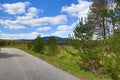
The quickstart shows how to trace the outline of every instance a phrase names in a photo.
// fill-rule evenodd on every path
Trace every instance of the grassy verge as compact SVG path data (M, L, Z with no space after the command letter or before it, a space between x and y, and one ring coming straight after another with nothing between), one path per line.
M104 80L99 78L98 77L91 73L83 70L81 69L80 68L77 64L71 61L68 61L56 58L57 57L52 57L40 54L41 53L36 53L31 50L26 49L28 48L23 47L19 47L19 49L20 49L31 54L32 55L42 59L46 61L51 64L52 64L57 67L61 68L61 69L70 73L76 76L81 78L81 80Z

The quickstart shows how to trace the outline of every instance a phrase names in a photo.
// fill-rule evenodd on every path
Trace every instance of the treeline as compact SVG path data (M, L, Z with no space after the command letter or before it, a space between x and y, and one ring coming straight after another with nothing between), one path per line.
M29 42L27 41L14 40L10 40L0 39L0 46L11 46L16 45L27 44Z

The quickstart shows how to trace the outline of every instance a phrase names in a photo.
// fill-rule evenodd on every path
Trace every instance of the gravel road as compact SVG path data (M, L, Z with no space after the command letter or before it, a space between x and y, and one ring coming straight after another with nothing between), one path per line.
M66 72L61 70L62 69L57 68L54 66L49 64L44 61L33 56L21 50L14 48L2 48L0 54L0 80L80 80L80 79Z

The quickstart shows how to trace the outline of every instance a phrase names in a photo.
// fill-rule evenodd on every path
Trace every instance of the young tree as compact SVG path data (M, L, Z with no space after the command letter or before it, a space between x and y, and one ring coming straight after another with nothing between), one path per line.
M91 39L92 39L93 35L93 26L88 22L86 20L84 25L83 20L81 17L81 19L77 25L75 27L74 32L73 30L74 34L75 38L76 38L82 41L87 41Z
M91 24L91 23L86 20L84 25L82 17L78 24L77 23L73 31L74 33L74 41L72 42L77 42L77 44L79 44L79 49L80 48L81 48L85 51L86 51L86 47L88 47L88 46L87 42L91 40L92 40L93 36L94 28ZM77 46L78 46L78 45L77 45Z
M44 48L44 42L40 36L41 35L37 36L38 37L34 40L33 45L33 50L36 52L42 52L42 51Z
M97 72L96 69L98 68L99 64L98 51L96 50L95 52L94 49L96 46L94 46L94 42L92 40L94 31L94 27L90 22L86 21L85 22L84 24L82 18L79 23L75 26L74 31L74 36L75 36L74 40L76 41L77 40L78 45L79 43L79 49L78 53L80 57L81 57L79 62L77 62L80 67L85 69L86 70L92 71L92 72L96 73Z
M52 36L48 39L47 43L49 50L49 54L53 56L55 56L56 53L57 55L58 49L57 42L54 36Z

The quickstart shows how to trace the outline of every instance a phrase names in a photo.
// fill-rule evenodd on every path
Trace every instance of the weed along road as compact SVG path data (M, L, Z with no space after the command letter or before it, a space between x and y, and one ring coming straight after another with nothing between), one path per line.
M0 80L80 80L80 79L64 71L62 71L62 70L51 65L42 60L35 57L21 50L14 48L2 48L0 54Z

